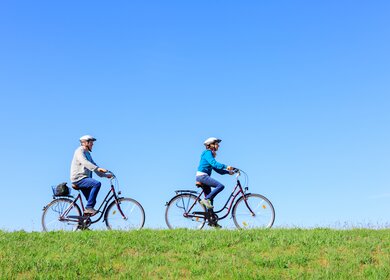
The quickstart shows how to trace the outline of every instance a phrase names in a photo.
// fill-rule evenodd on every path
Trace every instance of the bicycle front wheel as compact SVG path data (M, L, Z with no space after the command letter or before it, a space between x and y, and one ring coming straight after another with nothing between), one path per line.
M181 194L174 197L168 204L166 209L165 218L167 226L171 229L181 228L194 229L202 229L206 221L205 216L201 214L196 214L195 212L206 213L206 208L197 201L197 196L190 194Z
M145 213L143 208L140 203L133 199L129 198L118 198L118 204L114 201L109 205L105 214L105 222L108 229L115 230L136 230L140 229L144 226L145 218Z
M43 231L57 231L61 230L66 231L73 231L77 230L78 226L78 221L77 217L81 216L81 212L79 207L76 203L75 205L72 200L67 198L59 198L55 199L46 206L44 208L41 221L42 225Z
M274 222L275 217L275 213L274 208L271 202L265 197L261 195L257 194L248 194L239 199L235 205L234 205L232 214L234 222L237 228L249 229L254 228L271 228Z

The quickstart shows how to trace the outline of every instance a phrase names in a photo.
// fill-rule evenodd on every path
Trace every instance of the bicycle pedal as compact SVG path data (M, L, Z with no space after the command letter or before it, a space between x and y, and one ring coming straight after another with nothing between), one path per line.
M100 212L95 212L97 213L83 213L83 217L88 218L94 216Z

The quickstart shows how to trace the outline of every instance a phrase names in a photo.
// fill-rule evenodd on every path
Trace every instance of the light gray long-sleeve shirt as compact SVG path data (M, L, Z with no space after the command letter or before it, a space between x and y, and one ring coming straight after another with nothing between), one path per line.
M98 171L98 167L96 163L94 162L91 156L89 151L86 150L81 146L75 150L74 156L71 164L70 179L72 183L75 183L85 178L91 178L92 176L92 171L96 173L99 177L105 177L107 176L103 173Z

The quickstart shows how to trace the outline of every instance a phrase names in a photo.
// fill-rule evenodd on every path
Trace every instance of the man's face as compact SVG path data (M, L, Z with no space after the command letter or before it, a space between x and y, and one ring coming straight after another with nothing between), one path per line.
M83 148L84 146L87 150L92 151L92 148L94 144L94 141L84 141L83 143L82 141Z

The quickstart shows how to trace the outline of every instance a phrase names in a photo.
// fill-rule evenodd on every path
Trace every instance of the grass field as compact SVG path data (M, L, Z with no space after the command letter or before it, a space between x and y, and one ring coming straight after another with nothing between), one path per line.
M129 232L99 231L40 233L12 232L0 232L0 271L1 279L175 279L390 279L390 230L341 230L319 229L304 230L300 229L273 229L271 230L212 230L198 231L176 230L145 230Z

